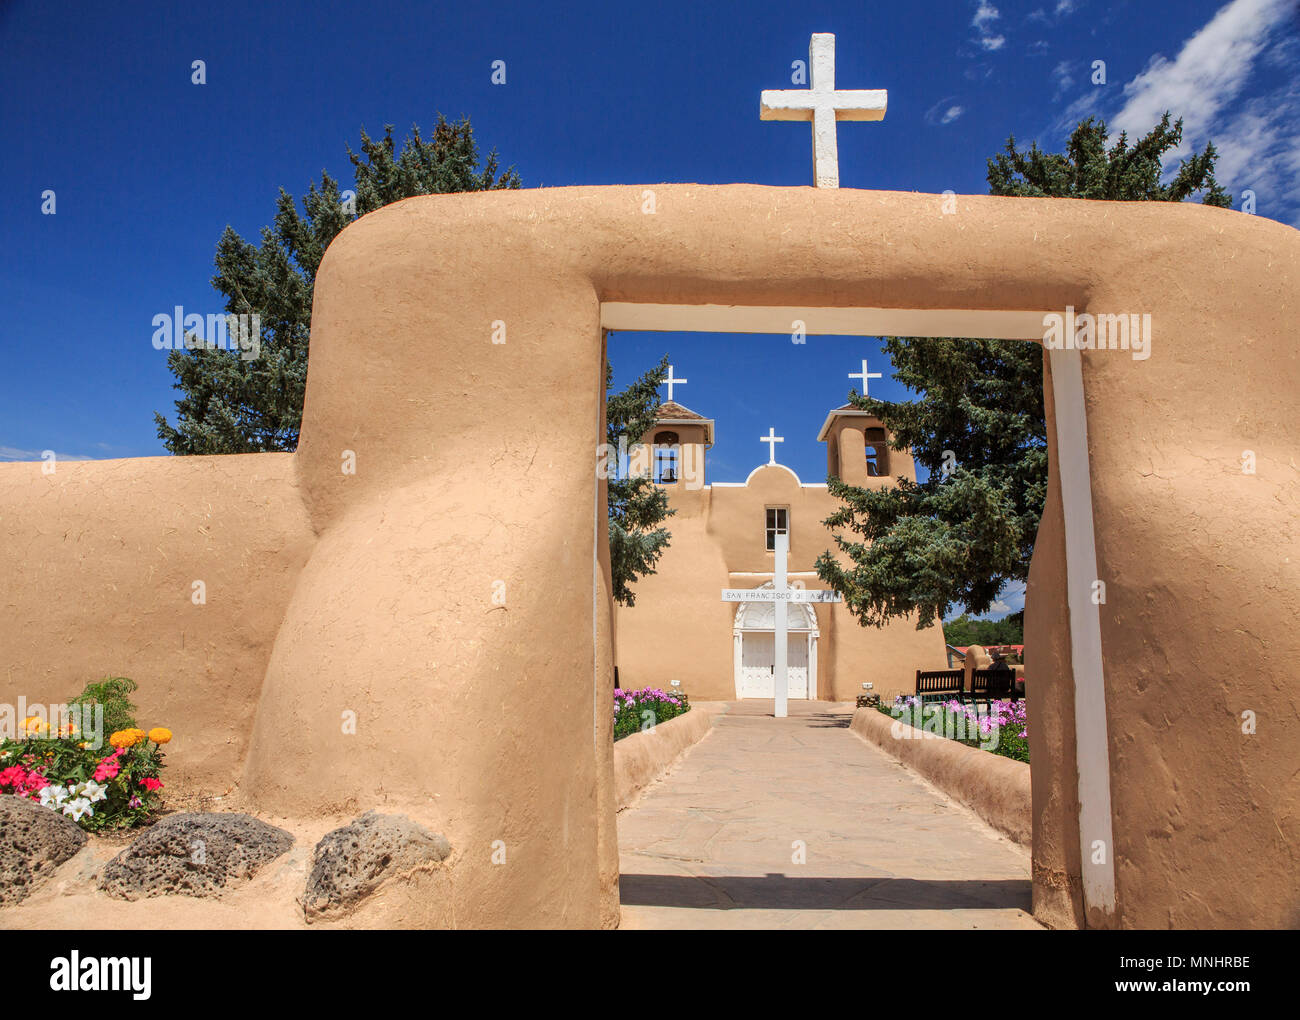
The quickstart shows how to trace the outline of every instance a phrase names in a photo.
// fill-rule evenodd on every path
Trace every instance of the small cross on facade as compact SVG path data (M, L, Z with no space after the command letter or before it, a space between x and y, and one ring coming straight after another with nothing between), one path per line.
M848 373L849 379L861 379L863 383L862 388L861 395L865 397L868 393L869 379L874 378L882 378L881 373L870 373L868 370L868 362L865 358L862 362L862 369L860 373Z
M839 188L836 120L877 121L884 119L887 103L887 90L836 90L834 80L835 35L828 33L812 34L809 52L810 88L806 90L762 90L759 116L764 120L795 120L812 121L815 186L825 188Z
M674 378L673 371L673 366L669 365L665 382L668 388L668 401L674 400L673 391L674 385L682 385L689 381L685 378Z
M775 455L775 443L784 441L784 437L776 437L774 433L774 428L770 427L768 436L764 437L760 437L760 441L765 442L769 444L769 465L776 464Z

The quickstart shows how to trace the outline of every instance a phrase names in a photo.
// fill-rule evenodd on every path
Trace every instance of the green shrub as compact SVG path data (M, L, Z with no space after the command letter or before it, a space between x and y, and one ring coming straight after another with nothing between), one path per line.
M615 690L614 709L614 741L619 740L634 733L648 730L653 726L685 713L690 708L686 694L677 691L667 692L660 689L645 688L637 691Z
M137 707L127 697L137 689L137 684L127 677L106 677L99 681L88 683L82 693L70 702L71 705L88 708L98 705L102 706L105 734L136 728L136 721L133 714Z

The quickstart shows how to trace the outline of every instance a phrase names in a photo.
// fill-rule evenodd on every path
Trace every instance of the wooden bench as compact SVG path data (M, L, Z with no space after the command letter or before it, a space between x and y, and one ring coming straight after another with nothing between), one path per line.
M946 700L951 697L961 701L1019 700L1022 696L1016 691L1014 671L1009 670L982 669L973 671L970 690L965 689L963 670L916 671L916 695L923 704L931 700Z
M964 674L963 670L958 670L916 671L916 695L923 704L928 700L946 699L950 697L961 697L963 690Z
M1020 700L1022 696L1017 692L1015 684L1017 678L1013 670L980 669L972 671L971 689L966 693L966 697L972 700L994 701L999 700Z

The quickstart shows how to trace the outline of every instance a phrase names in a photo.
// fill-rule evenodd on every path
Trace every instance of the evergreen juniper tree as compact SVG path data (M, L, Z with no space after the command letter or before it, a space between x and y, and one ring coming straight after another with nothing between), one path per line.
M675 512L669 508L667 494L647 476L620 477L611 471L608 481L609 533L613 595L617 602L630 606L636 601L630 586L643 575L655 573L654 566L669 543L670 533L659 524ZM606 441L613 452L635 444L653 427L660 404L658 389L666 376L668 358L666 354L658 365L646 373L620 393L608 394L613 378L612 367L606 366L607 407L606 412Z
M415 127L398 153L391 124L378 141L361 131L361 153L346 148L354 171L354 197L345 202L338 182L325 172L302 199L302 213L292 196L281 188L273 224L262 229L258 245L247 241L228 225L218 243L212 285L224 297L226 313L260 315L260 356L245 361L238 351L201 346L169 353L168 364L184 397L176 401L176 425L155 413L158 436L172 454L208 454L291 451L297 446L305 389L313 290L317 271L330 242L352 221L387 204L417 195L520 187L520 178L512 167L498 174L498 157L494 149L482 164L468 117L452 124L440 114L431 139L425 141Z
M842 502L839 510L824 522L850 563L843 565L828 551L816 563L819 576L841 595L863 625L881 626L890 619L916 613L918 629L930 626L956 605L976 614L986 612L1007 582L1026 580L1047 489L1048 465L1043 386L1043 350L1035 343L979 339L884 337L896 379L921 396L919 400L890 402L849 393L852 406L878 415L891 434L894 449L909 448L930 476L919 483L900 478L884 489L863 489L829 477L829 491ZM1182 142L1182 120L1171 125L1167 112L1158 126L1131 146L1123 132L1108 149L1106 123L1088 117L1075 128L1063 153L1045 153L1034 144L1022 152L1010 137L1003 152L988 161L988 183L992 195L1135 201L1181 201L1200 193L1204 205L1231 207L1231 198L1214 179L1216 152L1212 143L1184 159L1166 184L1162 157ZM953 470L945 475L945 451L954 453Z
M176 403L176 425L155 413L158 434L171 454L194 455L295 450L298 441L305 390L313 292L316 275L329 243L352 221L387 204L418 195L520 188L520 178L512 166L501 173L495 149L481 162L469 118L453 123L439 115L431 140L424 140L416 127L398 152L390 124L379 141L361 131L360 153L347 149L354 176L353 194L347 202L338 183L325 171L298 204L281 188L273 225L263 228L256 246L228 226L218 242L212 286L224 297L228 315L258 314L261 328L259 357L244 361L239 352L202 345L169 353L168 364L183 395ZM659 524L670 515L666 494L647 479L610 479L609 524L614 595L628 606L635 600L629 585L652 569L670 536ZM667 359L621 393L608 395L607 416L614 445L621 431L631 444L653 425Z

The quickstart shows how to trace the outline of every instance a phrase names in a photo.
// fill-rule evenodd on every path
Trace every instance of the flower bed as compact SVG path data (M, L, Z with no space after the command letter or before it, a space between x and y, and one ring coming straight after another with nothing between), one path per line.
M655 688L646 688L636 691L614 690L614 737L615 741L639 732L651 730L658 724L683 714L690 708L686 694L675 691L668 692Z
M899 695L892 705L879 704L877 710L919 730L938 734L953 740L1019 761L1028 763L1030 759L1027 732L1026 704L1024 700L1000 700L991 702L982 711L974 705L952 699L923 705L919 698Z
M87 831L136 826L157 808L161 800L163 755L161 748L173 738L170 730L158 726L146 732L136 727L129 713L134 707L125 697L136 685L127 678L108 678L88 687L79 698L49 714L54 725L37 715L27 717L16 734L0 741L0 795L19 796L66 815ZM123 725L109 736L110 753L103 754L102 737L105 719Z

